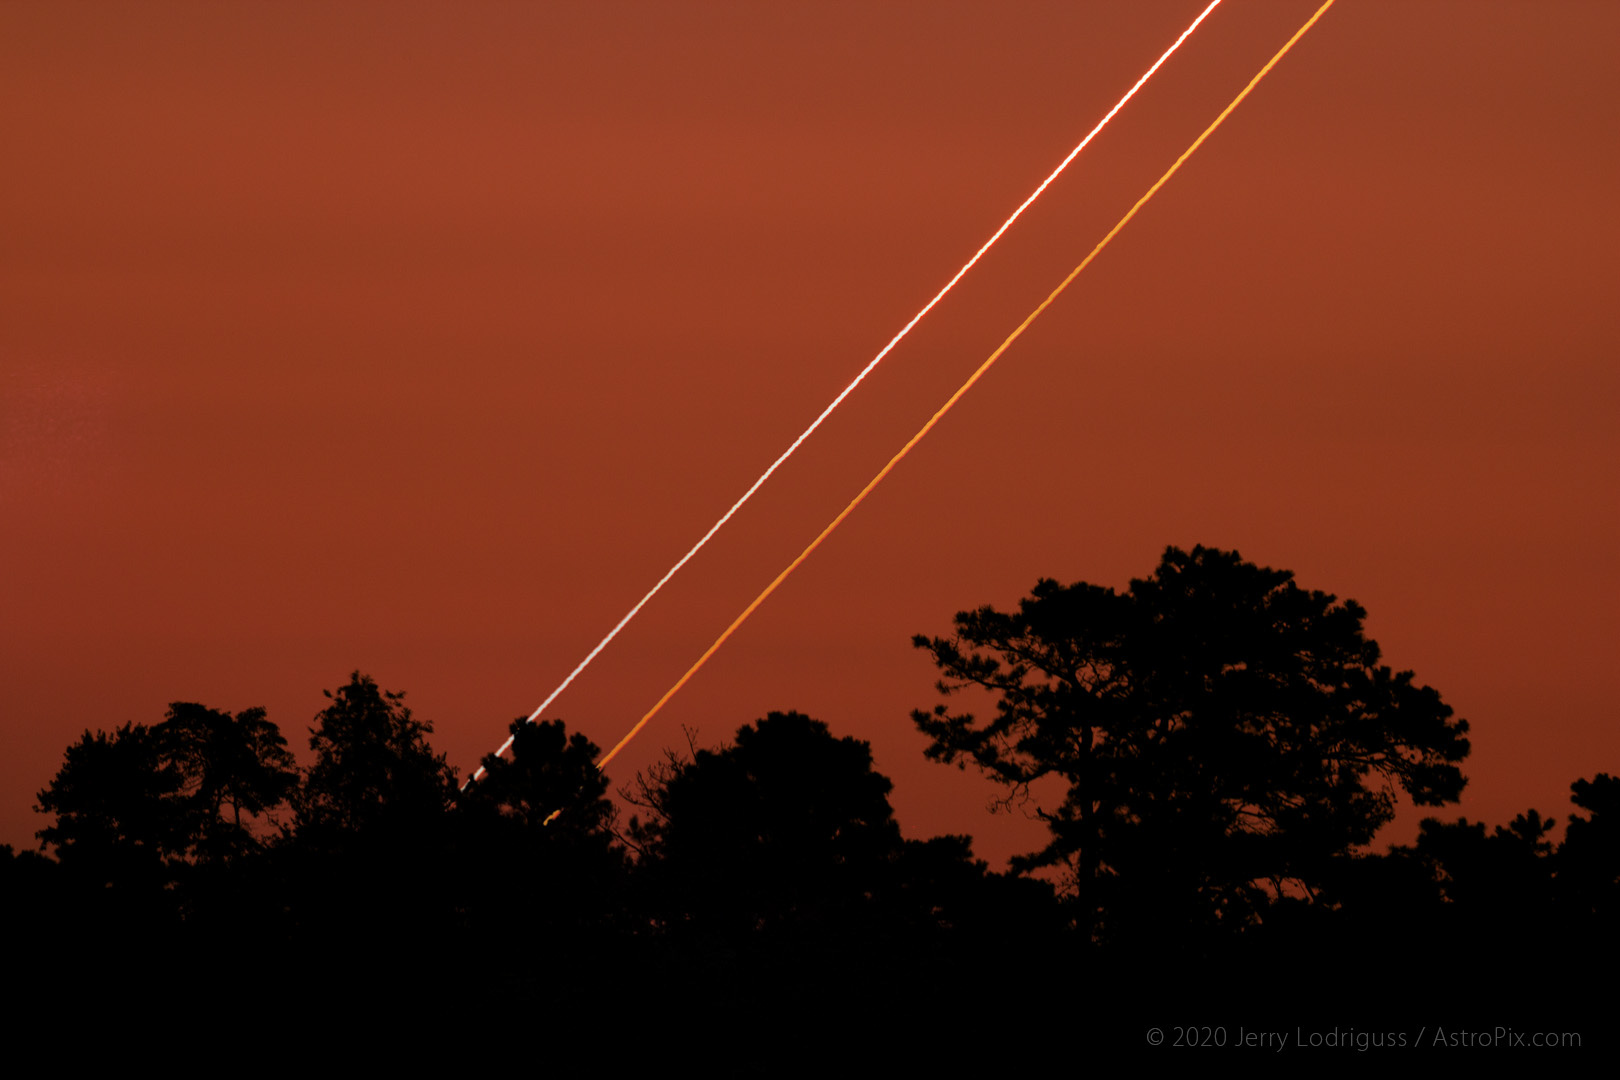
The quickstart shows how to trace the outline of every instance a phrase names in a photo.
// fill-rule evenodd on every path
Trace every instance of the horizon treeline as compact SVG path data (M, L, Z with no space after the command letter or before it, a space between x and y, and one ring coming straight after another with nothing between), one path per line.
M1455 803L1463 787L1467 724L1410 673L1391 670L1362 630L1365 610L1217 549L1167 550L1154 573L1122 590L1042 581L1015 611L963 611L951 636L915 640L939 667L938 702L913 714L935 760L981 769L1049 827L1049 843L998 873L973 856L969 836L903 837L868 745L797 712L774 713L741 726L729 744L672 751L621 789L628 817L610 801L597 746L559 721L513 722L511 756L485 758L486 777L464 787L398 693L356 670L314 719L303 769L263 708L233 713L177 701L159 722L84 732L39 795L41 853L0 848L0 893L19 957L41 994L119 1006L163 1000L227 1010L231 1003L334 993L374 1020L408 1007L578 1017L604 1014L626 993L786 1032L840 1017L892 1032L909 1024L940 1054L949 1028L994 1013L1010 1023L1066 1023L1136 1046L1144 1024L1385 1023L1402 1009L1492 1023L1581 1025L1607 1005L1620 938L1620 780L1602 771L1571 783L1575 812L1562 831L1532 808L1504 825L1425 819L1415 844L1367 850L1402 793L1424 806ZM993 715L951 711L964 688L989 691Z

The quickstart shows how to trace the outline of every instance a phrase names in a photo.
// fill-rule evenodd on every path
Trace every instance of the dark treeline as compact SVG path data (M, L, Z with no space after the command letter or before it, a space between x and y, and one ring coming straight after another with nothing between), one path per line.
M619 1025L628 1039L645 1024L723 1026L730 1052L762 1065L789 1046L818 1055L859 1036L946 1059L1032 1040L1049 1028L1088 1045L1141 1046L1148 1026L1412 1028L1440 1022L1581 1031L1589 1047L1602 1040L1613 983L1620 881L1620 781L1602 772L1572 784L1576 812L1562 827L1531 809L1505 826L1426 820L1414 845L1372 851L1401 794L1423 806L1457 801L1468 731L1434 691L1385 666L1361 626L1366 612L1222 551L1169 549L1154 574L1123 591L1043 581L1015 612L962 612L950 637L917 639L940 669L939 703L913 715L934 759L980 769L1002 785L1004 806L1040 815L1050 842L998 874L973 857L968 836L903 837L868 746L799 713L775 713L742 727L726 746L681 748L622 788L628 812L615 808L593 744L558 721L512 724L513 750L466 790L402 698L357 671L313 720L305 769L267 715L176 702L160 721L84 733L39 795L41 852L0 850L0 899L34 994L91 1014L160 1008L177 1016L256 1015L309 1000L363 1028L449 1022Z

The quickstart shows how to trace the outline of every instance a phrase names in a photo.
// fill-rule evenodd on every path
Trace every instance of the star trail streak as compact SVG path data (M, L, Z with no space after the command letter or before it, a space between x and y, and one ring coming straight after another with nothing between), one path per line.
M801 553L748 605L689 668L597 764L602 770L653 718L785 580L823 543L986 373L1037 318L1041 316L1197 150L1331 6L1335 0L1327 0L1273 56L1226 107L1127 212L1068 276L1047 296L910 439Z
M664 586L682 569L741 508L922 319L928 314L1119 112L1222 1L1213 0L1065 158L922 309L918 311L791 444L681 558L638 601L525 720L534 722ZM494 753L500 757L511 747L516 736L510 736ZM468 784L482 778L486 771L482 765L469 777Z

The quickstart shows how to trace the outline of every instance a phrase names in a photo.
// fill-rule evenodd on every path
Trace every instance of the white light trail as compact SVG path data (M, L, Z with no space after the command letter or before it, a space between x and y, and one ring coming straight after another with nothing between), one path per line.
M643 608L749 500L779 468L927 314L931 311L1119 112L1222 1L1213 0L1033 192L919 312L882 349L686 553L642 597L526 719L533 723ZM494 753L498 758L511 747L516 737L511 735ZM486 771L482 765L470 777L467 784L482 778Z
M1327 0L1295 33L1087 255L975 371L800 554L738 615L709 647L597 764L599 770L604 768L690 680L777 588L827 539L964 396L1093 261L1219 127L1335 2Z

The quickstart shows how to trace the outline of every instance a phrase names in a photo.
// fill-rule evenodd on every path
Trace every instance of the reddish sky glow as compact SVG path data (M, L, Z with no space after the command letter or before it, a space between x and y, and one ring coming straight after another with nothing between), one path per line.
M82 729L158 720L172 699L268 710L296 744L330 688L358 667L408 698L464 773L540 700L1010 212L1204 5L1168 4L591 5L6 5L0 8L0 229L0 842L32 846L34 796ZM1338 4L1096 265L614 764L620 784L690 726L710 742L772 709L799 709L871 742L909 832L970 832L993 861L1032 843L1034 825L984 815L985 783L924 761L908 710L933 703L932 670L909 635L944 632L958 608L1012 604L1043 576L1124 586L1170 543L1221 545L1365 605L1387 660L1436 688L1475 728L1463 814L1501 822L1529 805L1562 816L1570 780L1620 766L1609 673L1620 650L1617 504L1620 85L1615 4L1418 1ZM1077 261L1318 4L1282 0L1224 5L983 262L549 712L608 747Z

